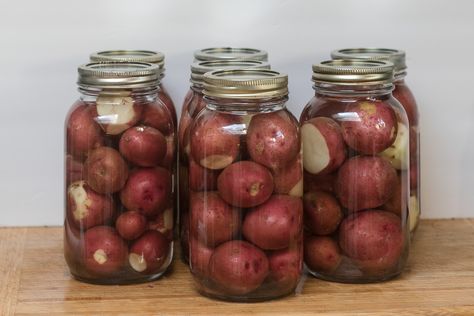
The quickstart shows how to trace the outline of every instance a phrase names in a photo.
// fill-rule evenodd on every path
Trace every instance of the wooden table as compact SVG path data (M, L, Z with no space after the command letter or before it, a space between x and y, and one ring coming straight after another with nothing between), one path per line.
M293 296L270 302L248 304L222 302L198 296L186 266L179 260L175 260L172 273L158 281L144 284L121 286L100 286L81 283L72 279L64 262L62 251L62 228L0 228L0 315L53 315L62 314L85 315L211 315L266 314L297 315L474 315L474 219L459 219L455 220L423 220L413 244L406 272L398 279L379 284L361 285L351 285L325 282L309 277L304 277L299 293Z

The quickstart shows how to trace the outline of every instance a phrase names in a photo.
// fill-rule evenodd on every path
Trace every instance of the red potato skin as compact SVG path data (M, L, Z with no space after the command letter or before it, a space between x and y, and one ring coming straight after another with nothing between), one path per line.
M384 270L391 268L397 265L402 253L404 244L404 239L401 226L401 221L399 217L390 212L375 210L367 210L349 215L341 224L339 231L339 244L343 252L349 257L357 261L362 268L365 264L372 269L376 268Z
M320 190L331 193L335 193L335 188L337 176L337 172L331 174L316 176L306 172L304 172L304 193L311 192Z
M91 152L84 165L84 171L86 180L92 189L99 193L113 193L119 191L124 186L128 176L128 166L118 151L110 147L100 147Z
M176 163L176 152L175 135L173 134L171 135L166 137L166 153L159 165L165 168L174 168Z
M181 116L181 117L178 130L178 142L180 159L182 162L186 162L188 158L187 155L185 148L189 140L185 140L185 137L187 133L189 136L188 129L191 124L192 124L193 120L189 115L187 112L183 112Z
M300 151L301 142L296 120L287 111L277 111L277 112L258 114L253 116L248 127L246 141L249 154L254 161L272 169L276 169L281 168L291 161L293 161Z
M156 230L163 234L169 241L173 240L173 235L174 219L173 208L169 206L166 210L159 214L154 218L149 220L147 226L148 230ZM165 216L170 216L170 218L165 220Z
M120 271L124 265L128 251L125 243L113 228L106 226L96 226L86 231L84 235L84 264L88 271L92 274L104 276L108 276L120 272ZM105 253L106 260L101 263L95 259L104 255ZM101 256L97 256L100 252Z
M224 243L215 249L210 259L209 270L209 274L212 280L221 288L224 293L232 295L244 295L257 289L263 283L269 272L269 262L264 252L247 242L234 240Z
M302 191L303 172L302 167L301 155L298 155L296 159L288 164L284 167L279 169L273 170L272 172L274 183L274 191L279 194L288 194L293 196L297 196L301 197Z
M286 249L271 251L268 255L270 273L268 277L274 284L280 288L289 289L295 288L300 278L303 267L302 253L300 249L296 247Z
M177 122L177 118L176 109L174 103L171 98L169 94L162 84L159 85L160 88L158 92L158 97L159 99L167 109L169 112L173 122L173 125L176 126Z
M243 223L242 230L244 237L251 242L262 249L269 250L275 250L288 248L292 242L298 239L302 231L302 223L303 211L302 202L300 198L293 197L285 195L273 195L267 202L247 212Z
M225 203L219 196L218 192L207 192L203 193L192 193L191 198L190 229L190 234L195 238L204 244L210 247L215 247L234 238L240 230L241 225L240 212Z
M336 241L329 237L323 236L305 236L304 247L304 259L305 263L310 270L317 272L332 273L338 268L342 260L342 255L339 247Z
M215 170L208 169L203 167L197 163L192 159L190 159L189 164L189 186L191 190L196 191L213 191L217 190L217 182L219 171Z
M411 91L408 86L403 83L395 83L395 88L392 93L395 98L397 99L404 109L407 115L409 122L409 126L417 126L418 124L419 116L417 104L415 99Z
M264 203L271 195L274 189L273 177L269 170L262 166L252 161L240 161L233 164L224 169L218 177L217 185L220 196L229 204L239 207L252 207Z
M143 126L136 126L131 128L130 128L123 133L120 139L119 146L120 153L130 162L141 167L152 167L158 165L164 158L167 152L167 143L165 138L161 132L153 127Z
M147 227L147 221L145 217L141 214L135 211L128 211L123 213L117 218L115 227L117 231L122 238L126 240L133 240L141 236L145 231Z
M329 160L328 164L324 169L317 173L317 175L323 175L332 173L338 169L342 164L346 158L346 145L343 138L342 134L342 130L338 123L331 118L323 117L315 117L305 122L304 124L311 124L316 127L324 138L328 147L329 156Z
M153 104L148 104L143 106L143 111L141 123L142 125L152 127L160 131L163 135L167 136L173 133L174 126L172 119L172 114L165 108L161 105Z
M168 170L161 167L154 168L141 168L133 170L130 174L129 179L120 193L120 198L123 205L129 210L137 211L148 217L156 216L163 211L171 198L172 186L171 174Z
M147 265L146 269L142 271L136 271L144 274L148 274L157 273L162 267L168 257L170 248L170 243L164 235L157 231L153 230L149 230L144 233L141 237L134 242L130 248L130 252L129 256L133 254L140 256L146 263Z
M68 185L72 183L73 182L78 181L83 179L83 163L79 161L75 160L73 156L68 154L69 155L66 155L65 163L66 169L66 185Z
M208 247L200 242L196 238L192 238L190 242L190 267L193 274L200 277L209 277L209 265L210 259L213 253L213 249Z
M405 190L402 190L401 176L397 176L397 180L396 185L394 189L394 193L390 199L382 206L382 209L393 213L400 217L402 216L402 210L407 207L407 203L402 201L406 201L409 199L407 198Z
M102 225L111 220L115 212L115 206L111 196L98 194L94 191L83 181L78 181L71 184L68 189L67 208L67 213L70 223L84 231L92 227ZM72 187L82 187L86 194L87 201L81 205L77 205L76 202L71 193Z
M72 107L75 109L71 112L66 120L66 126L67 134L66 138L67 146L67 152L81 161L91 151L96 148L101 147L104 143L103 135L98 125L95 123L92 111L92 106L79 101Z
M354 116L351 120L347 119L341 122L342 132L343 137L348 146L361 153L370 155L379 153L388 148L395 140L398 126L397 119L395 112L388 104L381 102L373 102L363 101L348 106L346 110L346 114L352 113Z
M384 204L393 196L397 181L397 175L396 171L389 162L380 157L374 156L356 156L346 161L339 170L336 182L336 189L339 200L342 205L351 211L355 211L378 207Z
M217 112L211 114L204 119L196 119L190 127L190 147L192 156L201 166L212 169L222 169L226 167L236 160L239 154L240 146L240 139L239 135L233 134L229 131L232 125L239 124L238 118L232 115Z
M344 215L340 206L336 198L332 194L322 191L316 191L314 192L306 193L303 200L305 221L307 226L313 234L320 235L329 235L336 231Z

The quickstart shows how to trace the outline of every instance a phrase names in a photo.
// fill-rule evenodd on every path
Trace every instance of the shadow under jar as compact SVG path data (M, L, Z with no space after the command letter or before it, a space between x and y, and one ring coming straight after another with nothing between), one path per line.
M140 282L157 279L166 271L172 259L173 247L173 220L174 216L173 185L175 159L174 128L171 114L159 99L157 86L160 73L158 65L144 63L121 63L106 62L89 64L78 67L80 99L70 109L65 122L66 139L64 252L66 261L73 276L82 281L103 284L119 284ZM155 116L148 116L149 112L155 112Z
M232 68L243 68L270 69L270 64L261 61L227 60L217 60L215 61L204 61L195 63L191 65L191 86L190 88L191 96L188 102L183 105L178 132L179 146L179 212L181 252L183 260L187 263L189 251L188 247L189 239L189 218L188 214L189 202L189 183L188 178L189 172L188 168L190 147L189 144L189 127L192 123L198 114L206 106L203 96L203 77L205 73L216 70ZM193 183L194 190L202 185Z
M403 270L409 250L408 204L409 178L407 167L409 163L407 132L408 121L404 110L392 95L393 85L393 63L377 61L334 60L313 65L313 78L315 95L305 107L300 118L303 145L305 238L304 243L305 264L311 273L318 278L333 281L353 283L377 282L393 278Z
M420 180L420 145L419 112L414 96L405 81L407 70L405 52L400 50L383 48L347 48L333 51L330 56L335 59L381 60L393 62L395 72L393 96L397 99L405 110L408 118L408 132L405 132L405 141L409 141L409 146L410 160L409 165L410 191L409 209L410 225L410 231L413 237L419 222L421 211Z
M189 171L190 193L190 254L190 267L199 292L204 295L226 300L241 301L259 301L272 299L293 293L298 283L302 270L302 241L303 225L301 143L298 122L285 106L288 97L287 76L271 70L232 69L215 71L204 75L204 91L206 106L195 119L190 128L190 152Z

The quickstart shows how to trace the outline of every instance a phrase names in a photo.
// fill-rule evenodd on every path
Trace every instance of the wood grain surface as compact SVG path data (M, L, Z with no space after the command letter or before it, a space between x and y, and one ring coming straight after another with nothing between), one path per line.
M304 276L296 295L273 301L251 304L222 302L200 296L196 293L191 276L186 267L179 259L175 259L171 271L158 281L143 284L120 286L102 286L85 284L72 279L62 256L62 228L0 228L0 315L187 315L236 315L245 314L268 315L385 315L474 315L474 219L458 219L454 220L423 220L414 241L406 271L397 279L380 284L352 285L324 282L308 276Z

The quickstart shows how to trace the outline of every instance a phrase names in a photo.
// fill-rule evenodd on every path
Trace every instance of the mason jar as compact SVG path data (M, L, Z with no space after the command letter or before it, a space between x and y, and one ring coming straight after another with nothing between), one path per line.
M394 277L402 272L408 254L409 240L408 200L409 188L409 169L408 121L404 109L392 95L394 66L391 62L378 61L332 60L313 65L313 78L315 94L303 110L300 120L303 145L305 234L304 243L305 265L314 276L325 280L354 283L379 282Z
M406 56L405 52L401 50L382 48L348 48L334 51L330 54L333 59L342 59L383 60L392 62L395 68L395 72L393 96L397 99L405 110L408 118L408 126L410 161L409 167L410 181L410 196L409 205L410 231L413 235L418 225L421 212L420 181L420 144L419 111L414 96L405 81L407 73Z
M165 105L172 116L175 128L177 125L177 117L175 105L163 84L162 81L165 76L164 60L165 56L163 53L154 51L144 50L109 50L107 51L102 51L91 54L90 57L91 62L117 61L118 62L140 62L156 64L159 66L160 71L158 96L161 102Z
M191 88L190 86L191 95L189 102L185 104L182 110L178 132L179 148L179 190L180 228L181 254L186 263L188 259L188 238L189 232L188 217L189 197L188 193L189 188L188 175L189 137L189 127L192 123L197 115L205 106L205 102L203 98L203 78L204 74L210 71L221 69L234 68L244 68L269 69L270 65L266 62L261 61L229 60L217 60L213 61L204 61L195 63L191 65Z
M297 119L285 108L288 97L287 76L275 71L260 69L229 69L213 71L204 75L204 91L206 107L200 112L191 125L190 131L189 181L190 199L189 224L190 268L199 292L204 295L226 300L245 301L259 301L284 296L294 292L302 270L302 243L303 223L301 142Z
M65 258L71 273L76 279L92 283L107 284L133 283L157 279L166 271L172 260L173 246L174 194L173 190L175 149L174 144L174 126L171 114L158 97L160 71L159 66L147 63L129 62L105 62L86 64L78 68L79 76L78 83L80 95L69 111L65 121L65 215L64 246Z

